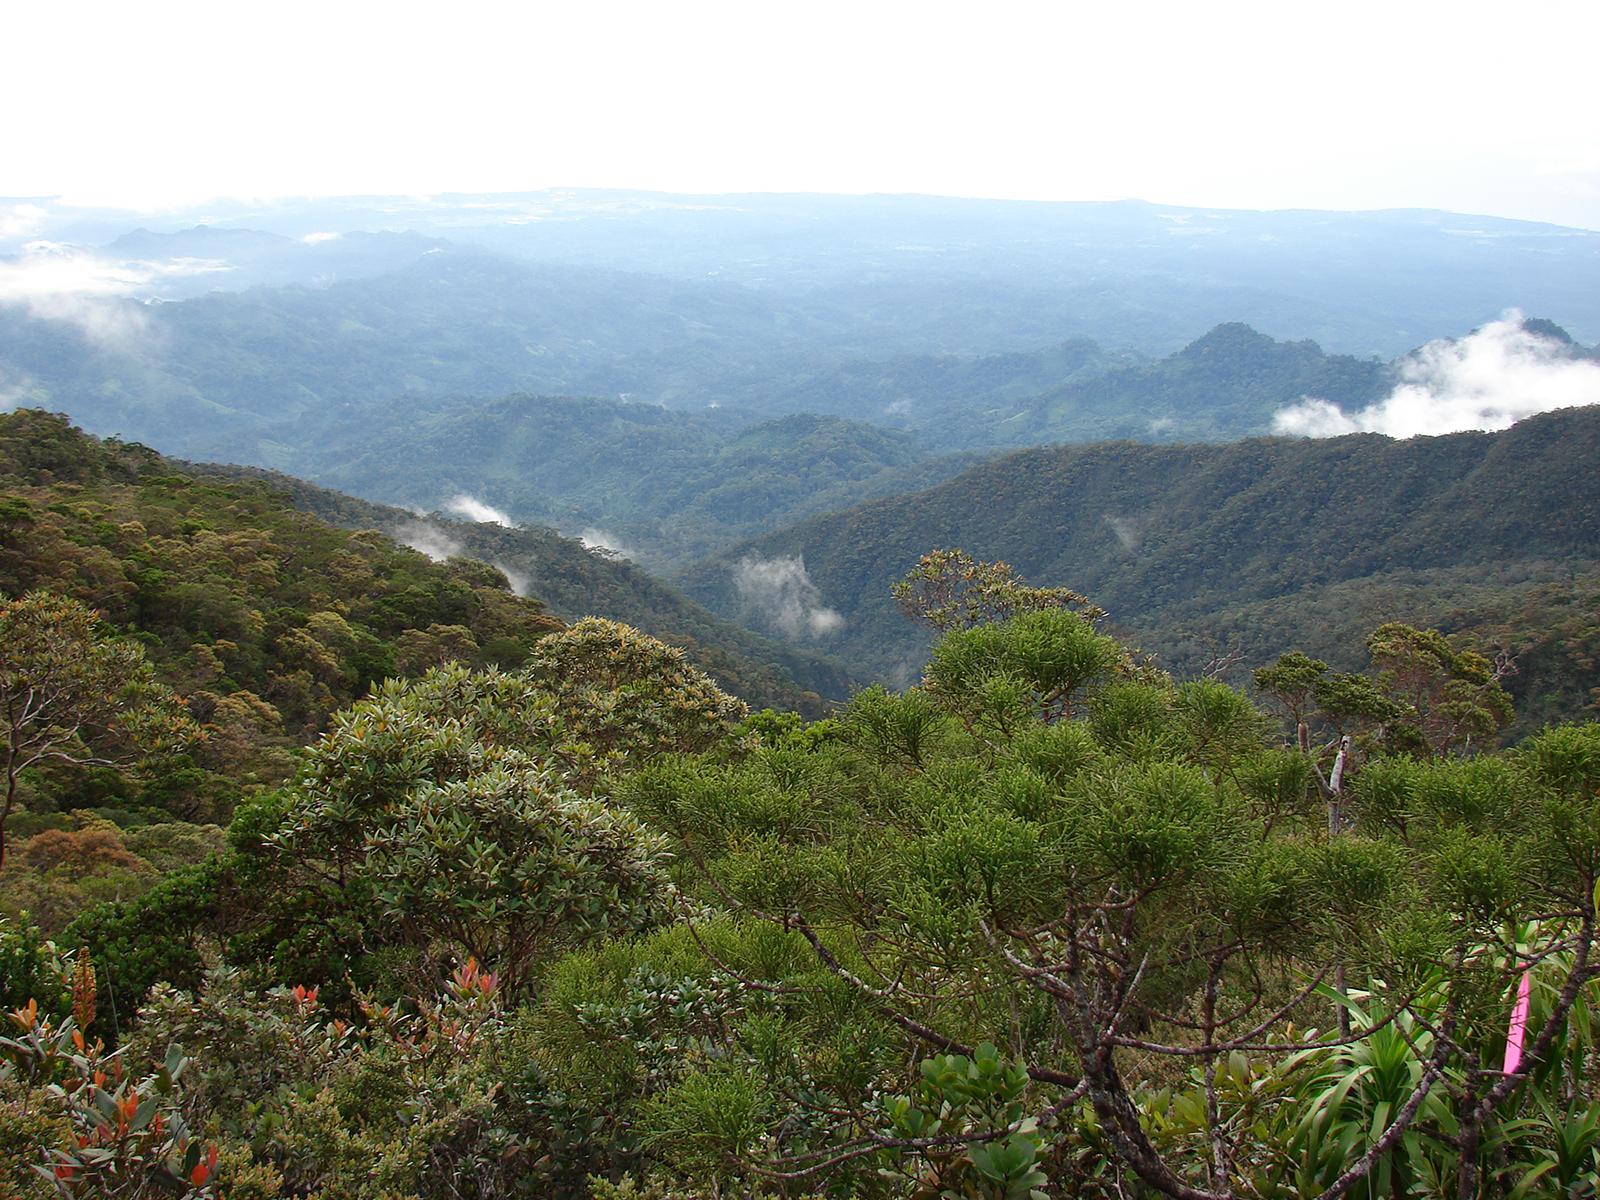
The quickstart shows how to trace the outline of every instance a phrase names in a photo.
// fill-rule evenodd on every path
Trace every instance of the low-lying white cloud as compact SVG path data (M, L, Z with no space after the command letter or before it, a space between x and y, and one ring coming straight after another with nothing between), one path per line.
M1105 519L1112 532L1124 549L1134 553L1138 550L1142 536L1141 523L1136 518L1111 514L1106 514Z
M7 239L29 237L43 230L49 218L48 210L37 204L24 202L0 206L0 238Z
M460 542L433 524L421 520L395 528L392 534L396 540L438 562L462 555L463 547Z
M788 637L821 637L840 629L845 622L841 614L823 604L820 591L810 577L800 556L765 559L745 557L733 569L733 579L743 605Z
M466 520L479 523L491 523L506 527L513 527L514 523L508 514L469 494L460 493L445 502L444 510Z
M1560 408L1600 404L1600 362L1574 357L1569 346L1526 328L1521 313L1511 312L1462 339L1430 342L1398 365L1400 381L1387 398L1349 414L1327 400L1309 397L1274 414L1274 432L1323 438L1357 432L1376 432L1399 438L1473 430L1500 430L1535 414Z
M8 412L29 402L32 398L33 381L29 376L0 362L0 413Z
M490 563L505 576L513 593L520 597L527 598L532 595L532 575L515 569L503 562L497 560Z
M616 558L636 560L637 556L634 551L608 530L595 527L586 527L579 535L579 539L586 549Z
M44 241L26 243L18 255L0 260L0 304L21 304L36 318L72 323L96 341L116 342L144 333L148 323L144 309L132 300L157 296L164 281L232 270L227 262L212 259L178 258L162 261L108 259L76 246Z
M392 534L396 541L425 555L435 562L442 562L453 557L471 557L460 541L430 522L420 519L414 522L393 529ZM532 576L501 561L490 561L491 565L505 576L513 594L526 598L532 595Z
M306 245L315 245L339 239L343 236L341 232L319 231L306 234L299 239Z

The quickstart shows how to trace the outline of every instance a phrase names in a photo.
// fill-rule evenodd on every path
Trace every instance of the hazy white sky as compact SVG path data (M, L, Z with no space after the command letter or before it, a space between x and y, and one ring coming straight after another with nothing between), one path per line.
M936 2L678 2L366 3L17 2L0 11L0 193L155 207L217 196L523 190L554 186L638 187L674 191L916 192L1039 199L1125 198L1222 207L1436 207L1600 227L1600 135L1595 131L1595 47L1600 44L1600 4L1592 0L1341 3Z

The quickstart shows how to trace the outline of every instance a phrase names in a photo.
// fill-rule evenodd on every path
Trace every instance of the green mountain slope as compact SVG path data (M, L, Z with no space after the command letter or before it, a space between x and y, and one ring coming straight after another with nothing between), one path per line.
M338 446L326 447L306 464L318 480L343 491L426 510L466 492L524 521L536 521L571 530L597 529L651 566L687 561L737 540L868 498L930 486L973 464L977 455L930 456L917 436L833 417L797 414L753 425L727 412L681 413L650 405L606 400L513 396L430 417L365 438L348 459Z
M181 463L137 445L89 438L57 415L23 410L0 415L0 592L12 596L40 587L81 599L148 645L166 679L186 695L203 694L199 712L230 727L216 745L239 760L211 765L268 775L281 767L280 752L319 730L330 713L360 696L376 679L417 671L446 657L508 666L520 662L530 641L582 615L612 616L686 648L693 660L751 703L818 712L822 697L847 693L851 679L836 665L722 621L633 566L595 554L553 532L422 521L401 510L381 508L281 476ZM439 562L403 544L407 538L430 549Z
M436 513L423 517L409 511L373 503L270 471L209 464L189 468L205 475L259 481L297 508L345 529L375 529L434 555L463 556L493 565L511 579L518 590L535 595L554 613L569 620L591 615L620 620L688 651L691 660L749 703L817 714L826 701L847 696L858 678L828 656L758 634L716 615L633 564L546 529L456 521Z
M1024 451L985 464L933 489L815 518L700 563L679 580L690 594L717 612L751 618L734 578L741 561L802 560L822 602L842 614L844 625L818 645L883 675L904 678L923 660L928 640L893 609L888 586L931 547L960 546L983 558L1005 558L1035 582L1068 585L1094 597L1149 648L1160 653L1181 624L1189 642L1220 613L1393 572L1459 569L1493 574L1515 564L1557 563L1528 577L1592 569L1600 550L1600 408L1564 410L1525 421L1506 431L1397 441L1374 434L1317 441L1264 439L1223 446L1152 446L1121 443ZM1258 643L1269 654L1310 639L1285 622Z
M372 683L396 674L417 672L447 656L480 665L520 663L533 639L563 627L538 601L514 596L497 570L462 559L440 564L373 532L350 533L298 512L262 483L201 477L143 447L91 439L55 415L25 410L0 415L0 594L15 597L38 588L74 598L101 612L112 627L141 641L165 680L188 699L190 712L214 731L191 773L177 772L162 784L200 813L225 776L229 793L243 782L269 780L289 769L283 752L321 730L332 712L364 694Z

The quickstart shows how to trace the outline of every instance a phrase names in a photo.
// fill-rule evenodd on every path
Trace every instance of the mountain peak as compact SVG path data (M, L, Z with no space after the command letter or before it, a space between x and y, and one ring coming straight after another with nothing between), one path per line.
M1183 357L1195 358L1203 356L1224 354L1233 355L1264 350L1277 344L1275 340L1242 322L1226 322L1215 327L1207 333L1184 348L1179 354Z
M1577 346L1576 341L1568 331L1548 318L1538 317L1529 317L1522 320L1523 327L1528 333L1569 346Z

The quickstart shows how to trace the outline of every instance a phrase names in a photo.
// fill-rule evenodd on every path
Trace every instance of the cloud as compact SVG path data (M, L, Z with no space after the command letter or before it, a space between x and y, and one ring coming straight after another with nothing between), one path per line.
M28 203L17 203L8 205L0 205L0 239L21 238L35 234L43 229L49 217L48 210L39 205Z
M1131 552L1137 551L1141 538L1140 522L1135 518L1106 514L1104 518L1123 548Z
M502 561L495 560L490 564L499 570L505 575L513 593L520 597L527 598L531 596L533 579L530 574L514 569Z
M1400 381L1386 399L1349 414L1327 400L1309 397L1274 414L1274 432L1313 437L1325 437L1357 432L1377 432L1400 438L1462 431L1503 429L1527 417L1556 408L1600 404L1600 363L1574 357L1566 344L1528 329L1520 313L1513 311L1461 339L1432 341L1398 364Z
M430 522L421 519L393 529L391 535L396 541L424 554L435 562L442 562L453 557L473 557L459 540ZM488 563L505 576L513 594L525 598L531 596L532 576L497 560Z
M846 623L837 611L822 605L820 591L809 576L801 556L766 559L745 557L733 569L734 584L744 605L786 636L793 638L802 636L821 637L836 631Z
M606 530L589 526L580 533L579 539L588 550L600 553L610 557L634 560L638 559L636 553L622 542L613 534Z
M424 554L435 562L441 562L451 557L461 556L464 551L462 544L435 525L421 520L395 528L392 535L396 540L409 547Z
M303 235L299 240L308 245L315 245L339 239L344 235L340 232L318 231Z
M445 511L477 523L491 523L510 528L515 525L509 515L468 494L462 493L453 497L444 504Z
M106 259L75 246L36 240L23 246L20 254L0 261L0 304L21 304L36 318L76 324L89 337L102 342L124 341L146 332L148 314L132 299L156 297L163 281L233 269L221 260L177 258L160 262Z
M17 407L33 400L33 380L25 373L0 363L0 413L8 412Z

